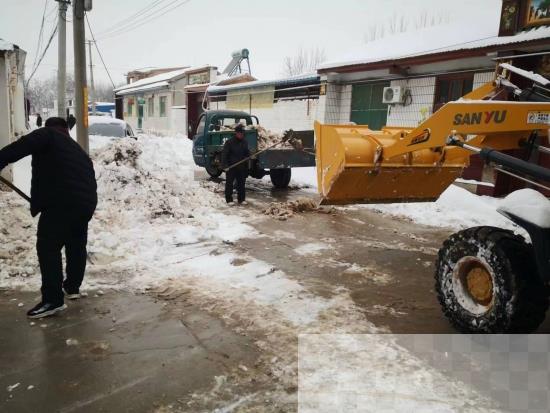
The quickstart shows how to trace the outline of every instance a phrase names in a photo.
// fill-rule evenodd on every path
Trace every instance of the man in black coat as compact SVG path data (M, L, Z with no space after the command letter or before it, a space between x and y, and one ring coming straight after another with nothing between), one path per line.
M236 182L238 204L246 205L246 201L245 184L248 173L248 163L244 162L234 167L227 169L227 168L244 159L250 156L250 152L245 138L245 130L244 125L240 124L235 127L235 136L225 142L222 154L222 167L226 172L226 177L225 194L226 202L230 205L234 205L233 198L233 194L234 182Z
M33 217L40 213L37 235L37 251L42 277L42 301L27 313L29 318L39 318L49 316L65 309L64 294L70 299L80 298L79 289L85 273L87 253L86 249L88 225L97 205L97 186L92 161L86 153L69 135L67 122L61 118L49 118L45 123L45 127L35 130L0 150L0 171L9 164L32 154L31 213ZM65 246L67 278L63 281L63 275L61 250Z
M42 118L40 114L38 113L37 112L36 121L36 126L38 127L42 127Z

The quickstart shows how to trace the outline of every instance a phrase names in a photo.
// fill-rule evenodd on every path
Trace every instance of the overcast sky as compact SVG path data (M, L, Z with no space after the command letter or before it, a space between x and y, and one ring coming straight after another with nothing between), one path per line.
M464 32L478 32L488 21L496 31L502 0L279 0L274 1L242 0L93 0L93 9L89 14L91 25L107 65L117 85L124 81L123 74L132 69L146 67L216 65L221 71L228 62L232 51L245 47L249 49L253 75L263 80L281 76L284 57L294 55L300 48L309 49L317 47L324 50L328 60L336 60L340 57L362 52L370 26L386 22L395 14L412 18L427 10L431 15L447 15L456 31L456 43L461 42L462 30L456 30L456 22L463 25ZM1 0L2 8L0 15L0 37L17 45L28 52L26 72L30 74L35 57L43 12L45 3L47 7L43 46L55 25L57 3L53 0ZM57 57L57 41L55 38L35 76L42 78L55 75ZM72 24L67 25L67 57L68 71L73 71ZM95 79L107 81L105 72L94 50ZM152 4L152 9L136 18L134 23L128 18ZM105 32L117 27L119 32ZM67 17L72 21L72 11Z

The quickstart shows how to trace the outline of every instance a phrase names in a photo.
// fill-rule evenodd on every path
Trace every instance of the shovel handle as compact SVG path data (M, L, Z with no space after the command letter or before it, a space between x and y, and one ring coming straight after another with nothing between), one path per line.
M0 176L0 182L6 185L7 186L23 198L30 203L31 201L30 197L29 197L23 192L18 188L10 182L4 178Z

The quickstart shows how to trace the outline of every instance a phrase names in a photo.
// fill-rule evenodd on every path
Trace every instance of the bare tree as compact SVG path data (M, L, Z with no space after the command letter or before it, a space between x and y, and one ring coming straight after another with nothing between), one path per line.
M114 102L114 93L112 85L109 83L104 82L100 83L96 83L95 88L95 97L96 101L107 102Z
M41 112L43 108L54 108L54 102L57 98L57 76L53 76L49 78L43 79L35 78L31 80L27 89L27 96L31 104L31 113ZM114 102L114 94L112 85L110 83L102 82L97 82L95 85L95 97L96 101L109 102ZM74 96L74 80L72 74L67 74L66 92L68 97Z
M57 98L57 76L53 76L47 79L43 79L36 78L32 79L27 88L27 96L30 100L32 112L39 112L44 108L54 108L54 102ZM74 80L71 74L67 74L66 91L68 96L74 95Z
M367 32L365 36L365 42L371 42L383 38L388 35L392 35L420 29L449 23L450 21L450 17L449 13L441 12L434 14L424 10L415 17L395 14L385 22L372 24L367 28Z
M324 50L317 47L309 50L306 50L302 48L293 56L288 56L284 58L283 73L287 76L293 76L316 71L318 65L326 60L326 55Z

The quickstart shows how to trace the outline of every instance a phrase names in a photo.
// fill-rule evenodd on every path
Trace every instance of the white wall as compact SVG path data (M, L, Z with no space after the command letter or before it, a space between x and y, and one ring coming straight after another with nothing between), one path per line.
M301 130L308 130L313 129L314 120L324 121L325 103L325 96L320 96L319 98L311 99L277 100L271 108L252 108L252 114L258 117L261 125L270 130L276 132L281 132L288 129ZM209 109L226 109L225 101L220 102L212 102Z
M140 98L144 98L145 100L142 122L142 130L146 133L161 135L169 135L174 133L175 131L171 129L172 125L172 96L171 92L167 90L155 91L143 94ZM124 120L127 121L134 130L138 130L138 103L137 105L138 95L124 95L124 106L123 110L124 114ZM166 107L165 116L161 117L160 114L160 97L162 96L166 97ZM148 112L148 101L150 97L154 98L154 113L152 117ZM128 114L128 98L133 98L134 102L132 114L130 117Z
M0 148L4 147L19 137L28 132L25 119L24 92L24 80L26 52L20 49L14 49L16 50L0 52ZM14 167L6 167L2 173L2 175L10 180L15 179L18 174L18 168Z
M409 105L389 105L388 110L387 126L396 126L415 127L424 119L432 115L435 91L436 77L419 78L400 80L394 80L390 82L390 86L401 86L410 90L412 101Z
M182 134L187 135L186 124L187 126L187 112L186 108L180 108L182 107L174 108L173 107L169 109L171 113L170 114L170 129L173 134L181 133Z

